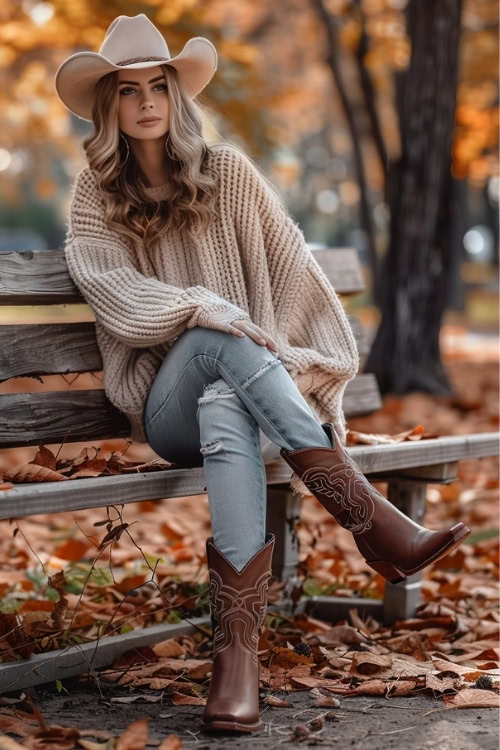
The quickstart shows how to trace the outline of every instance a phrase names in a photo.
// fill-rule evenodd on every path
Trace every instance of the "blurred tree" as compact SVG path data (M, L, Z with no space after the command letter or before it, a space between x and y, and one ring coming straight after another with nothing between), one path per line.
M450 270L455 263L454 255L461 250L453 230L457 224L454 177L450 173L456 96L462 0L410 0L407 9L407 26L412 45L410 65L406 71L397 77L397 108L400 121L402 144L401 158L390 166L388 180L391 220L390 244L383 263L382 284L382 318L364 369L375 374L382 392L404 393L414 389L450 395L452 389L441 360L439 337L442 317L449 294Z

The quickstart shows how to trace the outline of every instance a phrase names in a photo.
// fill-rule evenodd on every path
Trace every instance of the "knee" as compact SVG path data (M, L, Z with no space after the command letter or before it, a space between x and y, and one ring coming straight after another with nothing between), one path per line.
M239 339L228 332L196 325L194 327L185 329L179 336L179 340L181 340L185 343L189 342L190 347L202 353L206 348L206 343L208 339L217 343L225 343L228 341Z
M197 410L196 415L200 429L206 437L221 437L215 432L223 425L227 423L228 415L227 406L231 411L239 407L244 408L244 407L236 392L222 377L213 382L204 386L203 393L197 400ZM206 447L208 453L216 452L222 447L214 445L216 441L211 441Z
M203 395L198 398L198 406L211 403L217 399L221 399L230 398L236 396L235 390L231 387L228 384L223 378L219 378L219 379L205 386L204 387Z

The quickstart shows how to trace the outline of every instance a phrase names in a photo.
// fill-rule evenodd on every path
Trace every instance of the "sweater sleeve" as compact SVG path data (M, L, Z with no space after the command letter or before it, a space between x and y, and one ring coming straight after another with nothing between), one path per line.
M183 289L167 284L154 277L147 277L138 270L132 243L118 233L108 228L104 221L104 204L98 192L95 174L86 166L76 177L71 200L69 226L64 248L69 274L92 309L98 322L114 337L130 347L144 348L175 339L183 330L197 325L222 330L225 324L238 319L248 319L250 314L202 286L195 286Z
M356 341L340 299L308 247L302 232L289 213L276 188L242 151L225 145L224 158L229 161L233 190L233 216L241 234L258 245L261 239L264 246L267 276L274 315L275 333L281 361L306 399L322 422L332 421L342 444L346 443L348 429L343 407L344 394L349 381L357 374L360 362Z
M323 372L323 380L349 381L357 373L360 361L355 337L339 297L310 250L298 225L293 219L274 186L246 156L243 152L231 147L228 151L233 162L234 183L240 186L242 201L236 201L233 209L237 220L243 225L251 224L250 218L241 214L256 210L256 223L251 230L261 232L266 253L276 324L281 339L285 340L284 354L280 345L280 357L291 374L297 376L317 370L317 383Z

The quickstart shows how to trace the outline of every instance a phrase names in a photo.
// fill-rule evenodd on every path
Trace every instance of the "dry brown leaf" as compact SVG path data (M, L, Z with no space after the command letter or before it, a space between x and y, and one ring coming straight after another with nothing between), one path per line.
M132 722L117 740L115 746L116 750L144 750L148 740L148 719L143 718Z
M476 672L477 668L472 668L468 666L447 661L443 659L437 659L433 658L433 662L435 669L441 672L452 672L460 676L465 676L467 673Z
M206 699L199 696L188 695L178 692L173 692L171 697L173 705L206 705Z
M347 625L336 625L338 626L330 627L326 632L314 634L317 641L324 646L343 644L357 644L366 642L367 637L361 633L354 627Z
M39 465L49 469L54 471L57 469L56 462L56 458L52 451L41 444L33 460L28 463Z
M333 696L324 696L318 688L314 688L310 691L310 695L314 698L312 705L322 707L333 707L337 708L340 707L340 701Z
M385 672L393 666L393 659L391 655L383 655L368 653L357 652L353 657L349 672L359 675L372 675L381 672Z
M305 664L309 665L313 663L312 659L301 654L296 653L293 649L278 646L274 646L269 650L272 654L272 659L271 666L278 666L289 669L299 664Z
M413 680L397 680L390 683L390 686L387 692L387 695L396 696L408 695L416 686L417 682Z
M101 476L107 467L108 461L105 459L93 459L83 464L80 469L68 478L73 479L84 477L94 477Z
M211 665L210 661L192 658L188 659L162 658L161 665L165 668L170 670L175 673L188 672L207 665Z
M16 483L31 482L46 482L67 480L67 477L60 473L44 467L35 464L25 463L9 469L4 473L4 477Z
M386 681L378 679L364 682L355 689L356 694L371 695L407 695L414 689L417 683L416 680L402 680Z
M173 734L169 734L161 743L158 748L158 750L180 750L183 746L181 738L177 735Z
M264 699L263 703L271 706L278 707L284 707L288 708L292 705L288 702L275 696L270 695L265 698Z
M457 690L457 686L460 680L449 677L440 678L433 674L425 674L425 687L431 689L435 693L442 693L448 690Z
M487 707L500 708L500 697L491 691L472 688L464 688L451 698L445 696L444 700L448 708L476 708Z
M291 676L291 682L298 687L302 689L319 688L321 687L330 689L332 686L332 680L324 678L320 678L312 676ZM349 687L345 689L350 690Z
M433 433L425 432L424 426L420 424L409 430L392 435L385 433L366 433L357 431L350 429L347 436L347 445L366 444L372 445L377 444L390 444L402 442L408 440L434 439L440 436Z
M178 643L175 639L171 638L166 640L165 640L158 643L153 646L153 649L158 656L163 657L174 657L182 655L185 653L185 648Z

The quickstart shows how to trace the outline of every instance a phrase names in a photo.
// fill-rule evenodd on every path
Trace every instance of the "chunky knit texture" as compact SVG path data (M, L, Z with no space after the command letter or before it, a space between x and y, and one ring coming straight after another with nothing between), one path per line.
M346 425L341 403L345 389L358 370L359 358L355 338L339 298L307 246L304 237L273 185L238 148L224 142L211 145L207 166L220 176L216 216L196 243L189 241L184 233L171 229L148 252L137 250L132 242L104 225L104 203L98 191L95 173L87 166L78 173L73 186L68 231L64 249L70 275L95 314L97 342L103 359L103 386L110 401L130 419L132 440L147 442L143 421L144 404L155 376L172 343L187 328L198 326L223 330L223 324L239 319L251 320L269 334L278 345L280 359L320 421L332 421L343 444L346 440ZM167 198L168 186L147 189L151 199Z

